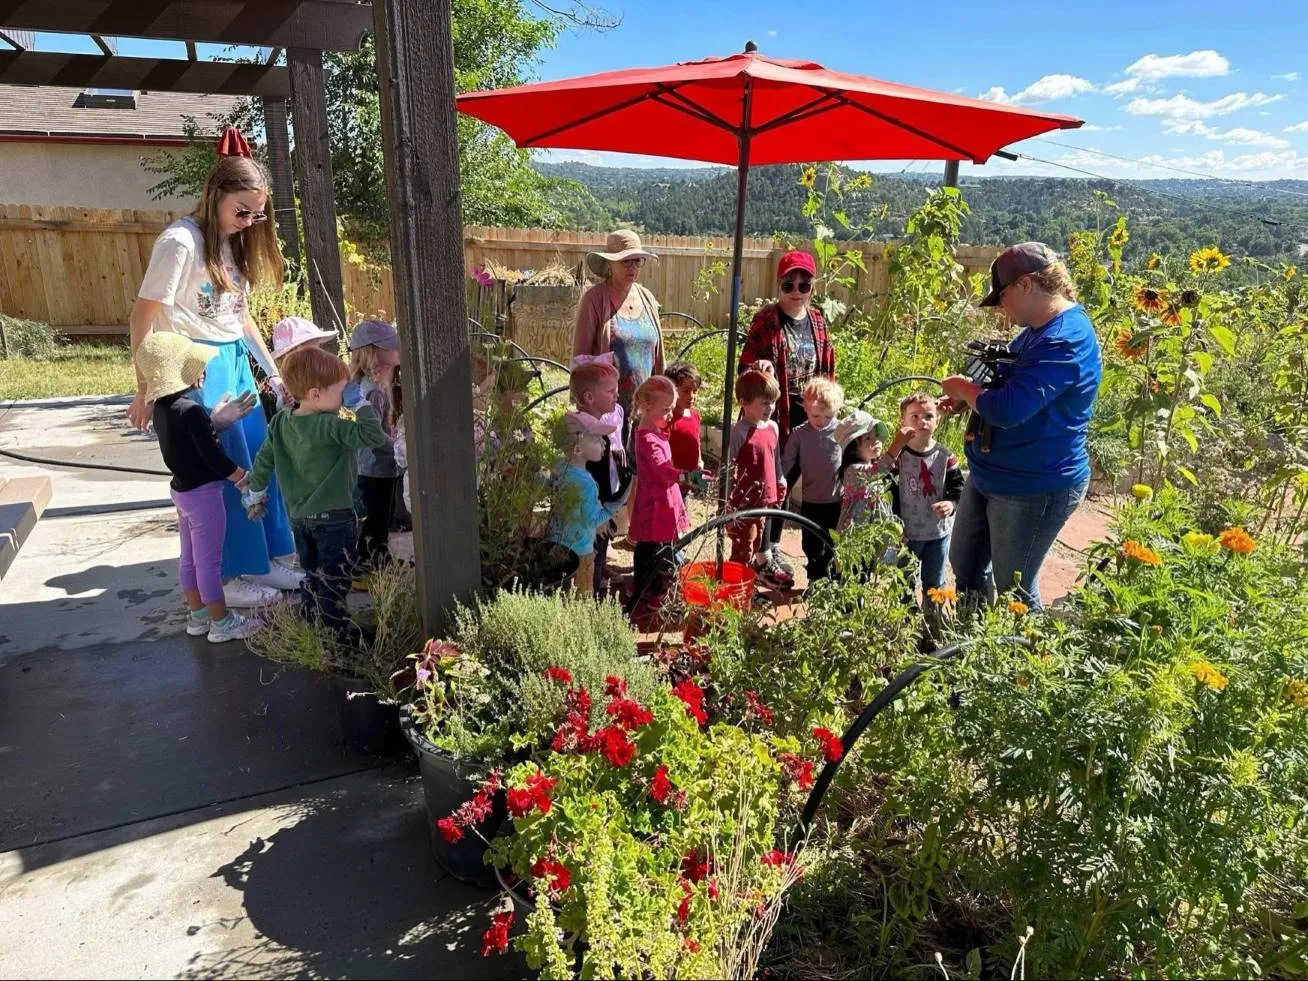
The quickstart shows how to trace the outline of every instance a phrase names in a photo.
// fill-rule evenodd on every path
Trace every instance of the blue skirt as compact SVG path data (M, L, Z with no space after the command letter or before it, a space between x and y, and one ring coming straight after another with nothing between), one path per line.
M223 490L227 527L224 542L221 575L224 580L241 575L261 575L270 572L270 558L294 554L295 546L286 509L274 475L269 485L264 518L257 521L249 521L240 502L240 493L231 482L224 481ZM204 342L217 349L219 354L208 363L200 395L205 408L212 409L225 394L234 398L244 392L257 392L245 342L239 340L220 343ZM219 441L231 460L248 471L266 438L267 424L261 405L231 427L219 433Z

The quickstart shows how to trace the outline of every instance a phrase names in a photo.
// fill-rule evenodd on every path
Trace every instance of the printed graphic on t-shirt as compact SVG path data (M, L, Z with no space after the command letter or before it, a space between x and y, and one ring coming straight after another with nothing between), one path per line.
M196 310L199 316L212 320L228 316L235 316L243 319L246 312L246 294L245 281L239 270L231 260L225 258L223 263L224 269L235 288L219 294L214 283L207 278L202 282L196 295Z

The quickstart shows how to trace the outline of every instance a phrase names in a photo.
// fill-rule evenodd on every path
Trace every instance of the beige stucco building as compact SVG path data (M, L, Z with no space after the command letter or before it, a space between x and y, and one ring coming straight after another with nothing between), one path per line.
M184 146L183 123L187 115L208 131L239 101L233 97L146 92L133 92L130 98L89 98L79 89L0 85L0 203L94 208L180 210L191 208L194 197L154 199L149 190L161 177L142 168L141 159Z

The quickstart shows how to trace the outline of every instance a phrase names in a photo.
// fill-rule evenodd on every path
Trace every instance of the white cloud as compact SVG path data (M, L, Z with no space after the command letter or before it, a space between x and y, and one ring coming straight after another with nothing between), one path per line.
M1301 132L1308 133L1308 120L1303 121L1303 122L1286 127L1282 132L1293 133L1299 133Z
M1168 133L1200 136L1210 140L1231 144L1277 148L1282 148L1289 145L1288 141L1254 129L1239 127L1230 129L1223 132L1199 120L1165 119L1162 127Z
M1206 49L1191 52L1187 54L1163 56L1151 53L1144 56L1125 69L1125 74L1147 80L1154 80L1172 77L1211 77L1227 75L1230 71L1229 60L1215 50Z
M1136 92L1141 87L1141 79L1138 77L1132 77L1124 80L1108 84L1103 87L1102 91L1109 94L1116 95L1122 95Z
M1210 102L1198 102L1184 95L1178 95L1165 99L1150 99L1138 98L1131 101L1125 108L1129 114L1144 116L1158 116L1179 119L1203 119L1225 115L1241 110L1270 104L1284 99L1283 95L1269 95L1259 92L1251 95L1243 92L1237 92Z
M1292 82L1298 81L1301 77L1301 73L1296 71L1279 74L1271 76L1273 80Z
M994 86L978 96L984 100L1012 104L1023 104L1040 103L1062 98L1067 98L1094 91L1096 87L1088 80L1080 77L1066 74L1050 74L1042 77L1010 97L1002 86Z
M1238 173L1244 175L1254 172L1260 172L1273 178L1293 173L1308 172L1308 156L1302 155L1293 150L1274 152L1247 153L1228 158L1222 150L1214 150L1197 157L1165 158L1150 156L1141 159L1145 163L1163 163L1170 166L1210 173Z
M1121 130L1123 126L1104 126L1093 124L1086 124L1079 128L1079 132L1108 132Z
M778 29L769 29L767 32L767 36L774 37L778 36Z

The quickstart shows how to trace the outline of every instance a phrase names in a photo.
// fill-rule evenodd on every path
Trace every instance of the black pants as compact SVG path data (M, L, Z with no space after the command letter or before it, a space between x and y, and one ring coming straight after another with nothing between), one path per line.
M401 478L359 476L358 484L365 511L365 515L360 525L357 542L357 555L360 569L365 571L374 569L390 560L388 543L390 526L393 513L396 488Z
M806 561L807 576L810 583L828 577L833 554L828 544L818 535L805 526L802 530L802 543ZM803 501L800 510L801 515L808 518L828 532L834 530L838 524L841 510L841 502L820 503Z
M633 597L648 599L659 594L666 588L667 580L675 571L675 559L672 543L638 542L635 547L634 560L634 590Z
M351 626L346 606L346 597L350 588L350 574L355 558L355 520L351 509L341 509L307 517L292 519L291 525L299 561L305 574L300 590L303 614L309 620L318 619L328 628L342 635L348 633Z
M808 417L804 408L802 397L792 394L789 401L790 431L806 422ZM769 548L775 548L780 542L784 526L784 522L780 519L771 518L767 520L766 541ZM790 473L783 475L787 481L788 486L793 486L798 476L798 467ZM786 501L781 501L775 506L782 509L786 508Z

